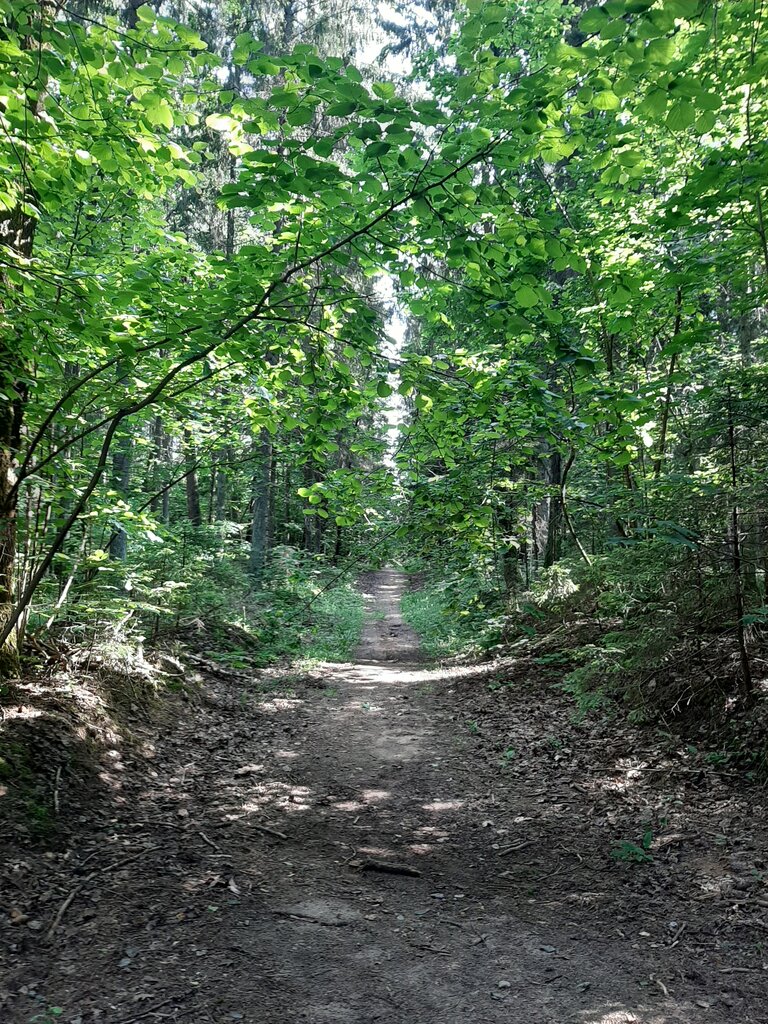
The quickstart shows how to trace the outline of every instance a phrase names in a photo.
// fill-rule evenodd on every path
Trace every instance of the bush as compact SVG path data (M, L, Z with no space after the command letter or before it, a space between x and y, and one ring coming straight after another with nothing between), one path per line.
M321 660L347 660L360 638L363 614L362 598L347 581L335 580L336 571L320 557L286 546L275 547L266 570L257 578L249 570L241 539L218 527L202 527L172 544L135 547L133 562L105 562L80 578L65 607L59 611L58 635L71 647L105 651L141 651L145 645L164 644L178 639L235 668L262 667L302 655ZM45 623L54 603L51 585L30 628Z

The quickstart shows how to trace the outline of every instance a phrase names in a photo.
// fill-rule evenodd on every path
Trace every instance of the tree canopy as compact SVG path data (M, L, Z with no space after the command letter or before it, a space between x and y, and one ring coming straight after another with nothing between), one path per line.
M381 21L367 6L240 0L204 15L184 4L122 7L5 0L0 6L0 248L1 256L0 571L5 675L14 675L21 636L132 616L144 634L195 610L200 580L242 564L247 587L262 588L285 551L303 551L344 571L404 551L473 581L471 602L490 592L505 616L519 619L533 589L567 577L623 599L625 611L664 604L663 629L727 629L737 645L741 693L753 690L749 647L765 617L768 526L764 504L766 236L766 32L762 9L747 0L610 0L602 5L473 1L393 11ZM356 64L361 37L380 41L381 60ZM407 325L401 342L391 340L392 316Z

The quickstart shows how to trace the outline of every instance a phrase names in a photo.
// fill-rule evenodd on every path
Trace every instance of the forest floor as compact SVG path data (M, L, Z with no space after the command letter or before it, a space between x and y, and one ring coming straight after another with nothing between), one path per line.
M646 732L606 720L577 722L553 675L525 662L440 668L422 662L416 638L399 617L404 575L388 570L366 576L367 625L355 663L264 675L256 691L225 675L207 675L197 691L171 699L172 713L148 717L128 741L116 724L91 780L76 756L58 771L51 733L45 734L57 821L43 838L35 829L2 830L0 981L0 1018L9 1024L127 1024L139 1021L191 1021L195 1024L374 1024L496 1024L768 1022L768 874L766 868L766 791L717 771L686 770L684 755Z

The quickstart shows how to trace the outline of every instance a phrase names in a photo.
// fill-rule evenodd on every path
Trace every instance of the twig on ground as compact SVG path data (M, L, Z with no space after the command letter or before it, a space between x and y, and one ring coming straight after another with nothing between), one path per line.
M149 853L160 848L158 845L144 848L137 853L90 872L82 882L72 890L61 905L44 937L44 941L50 941L58 928L65 914L75 899L86 886L90 882L99 875L110 872L135 861Z
M279 839L282 840L287 841L289 837L285 834L273 828L256 823L251 823L252 827L261 832Z
M278 909L270 911L276 916L294 920L305 921L327 927L342 927L351 923L346 920L333 921L320 919L313 915L298 911L283 910Z
M669 998L669 992L667 988L664 983L657 978L654 978L651 974L651 978L666 998Z
M532 839L527 841L521 841L499 850L499 857L505 857L512 853L533 845Z
M448 950L438 948L427 944L415 943L409 943L414 948L429 951L439 955L450 956L450 951Z
M59 816L60 807L59 794L59 789L61 780L62 770L61 766L59 766L56 771L54 783L53 799L55 816Z
M178 999L179 1000L185 998L190 992L186 992L179 996L172 996L165 999L161 1002L146 1010L132 1016L118 1020L115 1024L133 1024L133 1022L154 1014L158 1010L168 1005Z
M144 848L140 851L134 854L98 869L93 874L95 875L108 873L142 858L149 853L160 849L160 846L155 845Z
M133 826L144 825L163 828L168 828L181 831L185 826L180 824L157 820L158 821L148 820L138 820L128 823Z
M88 862L98 855L98 849L92 851L80 864L76 865L76 872L81 873Z
M564 867L560 866L547 873L541 875L536 878L537 883L554 876L562 872L563 868Z
M221 848L208 837L207 837L205 833L199 830L198 834L203 840L206 844L219 853Z
M92 872L85 881L73 889L61 905L44 937L46 941L50 941L62 920L66 912L89 880L95 877L96 872Z

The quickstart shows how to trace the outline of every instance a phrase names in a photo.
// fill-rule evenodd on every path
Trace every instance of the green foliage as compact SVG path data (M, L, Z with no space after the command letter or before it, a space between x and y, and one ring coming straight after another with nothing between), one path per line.
M640 864L653 862L653 856L650 851L653 841L653 832L648 828L643 835L640 845L630 841L622 841L617 847L612 850L611 855L613 859L619 862Z
M64 1008L57 1006L49 1006L43 1011L36 1014L30 1018L30 1024L57 1024L64 1012Z
M573 697L576 707L576 714L577 720L582 720L592 713L607 706L608 702L607 690L603 687L597 670L580 675L576 672L569 673L560 685L564 692Z
M479 653L492 647L499 641L501 634L501 621L490 614L498 605L499 595L478 589L482 581L468 573L464 577L454 573L441 580L427 579L422 587L405 593L401 602L403 617L419 636L422 647L429 657L437 659L463 653Z
M346 581L323 592L313 602L313 614L311 630L302 650L305 658L310 661L346 662L352 660L355 649L360 644L364 615L363 599L358 591Z
M473 1L443 20L453 34L414 56L418 84L409 90L288 36L257 40L230 9L212 16L211 50L191 28L142 6L133 27L10 0L0 7L0 263L0 402L0 528L8 534L0 564L0 648L13 622L42 633L55 625L76 642L97 633L154 638L201 622L232 666L286 659L296 650L312 588L331 563L371 564L398 549L431 570L424 590L406 598L406 613L433 657L482 650L586 618L600 629L565 682L586 708L608 696L644 705L650 684L668 677L679 644L730 630L740 667L728 685L751 694L750 655L766 621L764 470L768 408L766 169L766 24L747 0L726 4L714 20L707 4L613 0L580 12L553 0L530 5ZM316 601L315 651L348 657L358 625L354 598L338 587ZM386 341L389 296L408 324L399 350ZM308 553L294 577L279 561L287 550ZM397 444L387 442L393 408L403 419Z
M153 544L148 554L139 548L128 563L103 562L103 571L78 586L57 626L60 640L70 647L87 646L114 660L127 660L148 645L180 641L230 668L244 671L304 657L314 660L346 661L360 640L364 607L360 594L322 559L285 546L275 548L259 580L250 572L241 541L215 528L184 529L177 538L168 538L164 545ZM57 592L53 583L39 595L40 622L49 614Z
M458 653L469 639L467 632L463 629L464 622L457 618L443 591L427 590L407 593L402 597L401 606L404 620L418 634L422 648L429 658L436 659Z

